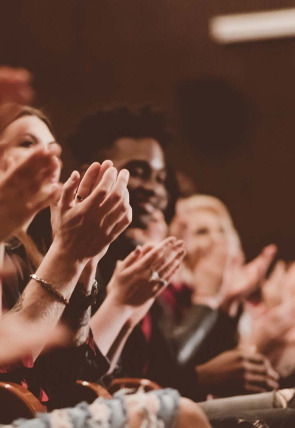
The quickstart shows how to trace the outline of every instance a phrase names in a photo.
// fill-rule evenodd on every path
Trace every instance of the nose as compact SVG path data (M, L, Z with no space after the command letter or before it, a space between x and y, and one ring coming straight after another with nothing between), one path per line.
M46 149L54 155L58 157L60 157L62 151L62 147L57 143L56 142L52 142L47 145Z
M142 183L142 188L147 192L151 194L156 194L158 191L158 187L156 182L157 181L152 178L151 178L144 180Z

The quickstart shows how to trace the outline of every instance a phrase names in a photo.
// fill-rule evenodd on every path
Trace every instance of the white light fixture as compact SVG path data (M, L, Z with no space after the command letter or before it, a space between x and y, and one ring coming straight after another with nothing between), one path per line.
M263 12L226 15L222 15L211 18L209 22L209 32L212 39L218 43L225 44L264 40L280 38L293 37L295 36L295 8L285 9Z

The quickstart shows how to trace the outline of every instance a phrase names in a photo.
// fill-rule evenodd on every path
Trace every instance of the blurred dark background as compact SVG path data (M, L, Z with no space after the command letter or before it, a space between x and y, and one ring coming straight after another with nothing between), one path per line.
M228 205L240 234L248 257L253 257L266 243L275 242L279 247L279 256L289 259L295 259L295 200L294 195L295 171L295 91L294 87L295 65L295 39L288 39L223 46L210 41L208 30L209 18L218 14L275 9L295 6L295 1L276 0L0 0L0 64L27 67L34 74L34 86L38 95L36 105L45 108L52 118L61 144L83 114L112 103L136 105L152 103L169 112L175 132L175 143L169 148L169 158L174 165L193 180L198 191L217 195ZM72 164L68 151L64 149L65 175L70 171Z

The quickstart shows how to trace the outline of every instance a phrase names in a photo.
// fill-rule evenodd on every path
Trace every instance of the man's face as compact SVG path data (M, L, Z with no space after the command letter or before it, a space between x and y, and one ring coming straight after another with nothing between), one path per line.
M130 195L130 201L133 212L133 217L132 226L135 227L145 228L154 215L157 210L164 211L167 205L168 197L165 183L166 179L166 168L163 150L157 141L151 138L144 138L136 139L125 137L115 141L111 150L106 153L113 162L115 167L119 170L126 168L130 173L130 177L128 187Z

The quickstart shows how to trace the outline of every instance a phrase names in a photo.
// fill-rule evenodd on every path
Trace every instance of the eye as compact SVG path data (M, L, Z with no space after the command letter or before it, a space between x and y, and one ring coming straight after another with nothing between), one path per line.
M19 145L19 147L28 148L29 148L35 145L35 144L32 140L26 139L22 141L21 142Z
M143 177L145 173L144 169L142 167L138 166L133 166L128 168L131 176L136 177Z
M208 234L208 229L206 228L199 228L201 229L197 229L194 233L194 235L203 235Z

